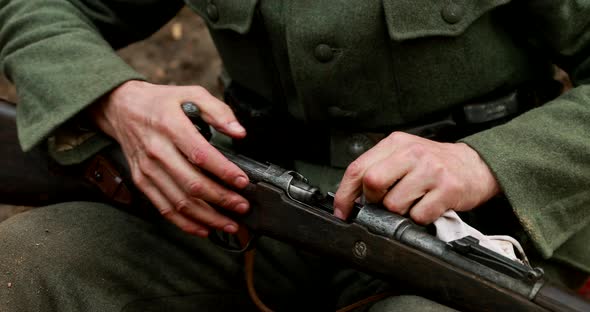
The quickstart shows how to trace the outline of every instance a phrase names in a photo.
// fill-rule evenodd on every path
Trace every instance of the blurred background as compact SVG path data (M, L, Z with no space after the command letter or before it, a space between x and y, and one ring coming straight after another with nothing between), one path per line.
M152 82L164 84L176 84L180 85L193 84L198 84L208 88L215 96L220 96L217 79L221 67L221 63L203 20L187 8L183 8L177 16L158 32L149 38L118 51L119 55ZM17 101L15 90L0 72L0 98Z
M131 45L117 52L125 60L138 71L154 83L177 85L197 84L206 87L214 96L221 97L221 89L218 78L221 68L221 62L203 20L187 8L183 8L177 16L158 32L146 40ZM6 99L13 102L18 102L15 90L11 83L0 72L0 98ZM0 221L29 208L20 206L10 206L0 204Z

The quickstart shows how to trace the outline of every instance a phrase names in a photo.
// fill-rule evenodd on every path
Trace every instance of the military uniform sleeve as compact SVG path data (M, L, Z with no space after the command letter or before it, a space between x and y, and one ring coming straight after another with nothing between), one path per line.
M127 0L70 0L66 1L28 0L0 0L0 66L8 78L16 85L19 102L17 109L17 121L20 143L25 151L29 150L104 94L126 81L143 78L120 59L113 49L147 37L170 19L183 5L182 1L164 0L147 0L143 1ZM105 144L95 137L94 144L95 149Z
M565 69L570 74L575 88L543 106L528 112L504 125L467 137L463 141L478 151L494 173L521 223L544 257L555 257L590 273L590 248L587 242L590 237L590 1L546 0L530 0L520 8L521 20L527 21L528 40L538 48L536 53L549 53L556 64Z

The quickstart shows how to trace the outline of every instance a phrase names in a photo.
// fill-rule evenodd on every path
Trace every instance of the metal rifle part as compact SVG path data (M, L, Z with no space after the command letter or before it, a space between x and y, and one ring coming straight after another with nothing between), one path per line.
M512 277L520 280L534 282L543 278L545 272L540 268L532 268L519 262L513 261L499 254L480 245L479 240L471 236L467 236L460 239L455 240L448 243L451 248L457 252L477 262L487 265L487 266Z
M264 164L241 155L234 154L223 149L219 149L223 155L243 170L248 176L252 183L265 182L280 188L292 199L305 204L312 204L323 199L323 196L319 189L309 184L308 180L300 174L294 171L284 169L278 166L271 164Z
M208 141L212 138L212 132L209 125L200 117L201 111L195 103L191 102L185 102L181 104L181 108L185 114L191 121L204 138Z
M474 242L466 238L446 243L426 232L424 228L415 224L406 218L388 211L377 205L365 205L358 213L355 222L363 225L371 232L391 238L430 254L448 263L479 276L504 288L512 290L529 299L533 299L544 282L542 278L542 270L530 268L496 253L476 243L478 247L471 245L465 246L465 242ZM482 271L482 265L489 269ZM535 277L529 280L529 276Z
M287 170L272 164L264 164L244 156L235 154L216 146L215 147L227 158L243 170L249 177L252 182L266 182L282 189L293 199L303 203L311 204L316 201L321 200L323 196L318 188L311 186L306 178L294 171ZM211 132L208 124L204 122L200 115L200 110L196 104L192 102L185 102L181 104L181 108L185 114L193 123L199 132L208 140L212 137Z
M241 193L251 202L252 209L238 219L257 235L265 235L335 259L344 260L361 270L416 289L422 294L436 298L448 304L468 310L495 311L503 310L518 311L590 311L590 303L576 295L545 282L540 270L519 267L494 254L470 240L457 240L449 244L442 242L408 219L390 212L378 205L356 205L351 222L344 222L331 214L333 209L331 196L324 196L300 174L271 164L264 164L243 156L219 149L225 156L246 172L252 184Z

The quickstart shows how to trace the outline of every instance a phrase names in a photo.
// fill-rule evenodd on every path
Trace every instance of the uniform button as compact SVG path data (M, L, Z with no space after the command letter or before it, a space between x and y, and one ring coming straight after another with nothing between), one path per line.
M451 24L455 24L459 22L463 17L465 13L464 7L454 1L451 0L447 2L447 3L441 12L442 17L447 23Z
M315 49L315 56L317 60L323 63L328 62L333 59L334 55L332 48L329 45L325 44L319 44Z
M347 152L354 160L370 149L374 146L373 141L363 134L353 134L349 139Z
M219 19L219 13L216 5L210 3L210 4L207 5L206 10L207 15L212 22L217 22Z

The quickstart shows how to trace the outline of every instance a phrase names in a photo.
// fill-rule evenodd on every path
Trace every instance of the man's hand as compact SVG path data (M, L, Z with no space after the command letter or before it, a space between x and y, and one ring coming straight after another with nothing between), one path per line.
M219 131L235 138L243 138L246 134L245 129L239 124L230 108L209 93L203 87L191 86L185 87L156 85L139 81L129 81L120 86L90 108L90 112L93 119L102 130L120 143L129 164L135 184L153 203L164 217L186 232L205 237L211 228L233 233L237 230L238 224L215 210L211 205L242 213L249 209L248 201L236 193L220 185L204 174L204 171L237 188L244 188L249 183L246 174L226 158L203 138L181 109L181 103L191 101L200 108L202 119Z
M402 132L394 132L348 166L334 199L335 215L345 220L351 211L354 201L362 194L368 202L381 203L390 211L403 215L409 212L409 216L418 224L430 224L447 210L467 211L490 199L500 191L497 181L487 166L475 151L464 143L440 143Z

